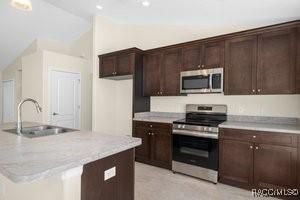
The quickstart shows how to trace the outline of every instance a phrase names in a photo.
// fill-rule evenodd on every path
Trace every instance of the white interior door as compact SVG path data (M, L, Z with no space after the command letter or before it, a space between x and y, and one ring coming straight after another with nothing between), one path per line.
M51 117L52 121L51 123L55 125L64 127L80 129L80 119L81 113L80 109L81 99L81 87L80 74L69 73L67 72L52 71L51 74Z
M14 121L14 101L15 103L14 96L14 80L8 80L6 81L2 81L2 92L3 98L2 100L3 104L3 108L2 119L3 123L10 122Z

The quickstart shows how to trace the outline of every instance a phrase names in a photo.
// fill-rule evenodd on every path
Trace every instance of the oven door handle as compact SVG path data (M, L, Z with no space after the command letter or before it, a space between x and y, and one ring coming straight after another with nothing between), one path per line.
M191 136L198 137L207 138L218 139L218 134L215 134L207 132L201 132L197 131L185 130L173 129L173 133L172 134L178 135L182 135Z

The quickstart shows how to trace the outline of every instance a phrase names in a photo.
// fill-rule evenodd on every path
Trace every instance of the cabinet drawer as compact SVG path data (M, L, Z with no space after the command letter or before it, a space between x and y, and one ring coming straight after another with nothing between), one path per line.
M256 132L258 133L256 137L255 142L259 143L270 144L276 145L293 147L297 147L297 135L284 133L265 132ZM254 133L255 135L255 132Z
M159 129L168 130L171 134L171 126L173 125L166 123L162 123L152 122L138 121L134 121L135 127L138 128L145 128L150 130L155 129Z
M219 138L222 139L228 139L244 141L253 142L253 135L254 137L253 131L247 130L236 129L232 129L222 128L221 130L220 128Z
M276 133L272 132L256 131L249 130L233 129L227 129L221 128L219 137L225 139L229 139L245 141L256 143L260 143L278 145L282 146L297 147L297 135L285 133Z

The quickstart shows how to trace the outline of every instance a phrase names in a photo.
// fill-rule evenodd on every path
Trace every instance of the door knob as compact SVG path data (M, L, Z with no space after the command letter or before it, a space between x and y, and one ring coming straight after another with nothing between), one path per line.
M59 115L59 114L54 112L53 115L56 116L54 115Z

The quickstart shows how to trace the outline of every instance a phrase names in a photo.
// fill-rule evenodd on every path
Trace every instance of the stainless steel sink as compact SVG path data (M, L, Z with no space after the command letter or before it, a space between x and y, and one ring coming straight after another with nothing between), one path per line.
M26 127L22 128L21 135L22 136L30 138L40 137L45 136L53 135L70 132L76 131L78 131L74 129L64 128L55 126L45 125L41 125L43 126ZM15 134L17 134L17 130L16 128L14 129L3 130L3 131Z

